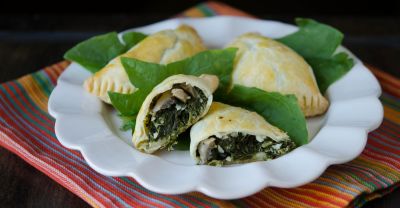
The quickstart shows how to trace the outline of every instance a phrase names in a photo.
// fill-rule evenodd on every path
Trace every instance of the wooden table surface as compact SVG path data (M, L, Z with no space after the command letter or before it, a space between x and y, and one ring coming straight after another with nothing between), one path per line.
M0 82L11 80L61 60L64 52L78 42L91 36L115 30L119 31L129 28L144 25L167 18L166 14L159 15L155 14L147 15L117 14L101 16L95 15L53 15L4 15L0 23ZM400 17L360 17L338 16L311 16L316 19L334 26L345 33L344 45L365 62L375 66L400 78ZM0 148L0 207L89 207L88 204L13 154L3 148ZM391 194L367 203L364 207L400 207L400 190L396 190ZM291 22L294 16L286 15L258 15L263 18Z

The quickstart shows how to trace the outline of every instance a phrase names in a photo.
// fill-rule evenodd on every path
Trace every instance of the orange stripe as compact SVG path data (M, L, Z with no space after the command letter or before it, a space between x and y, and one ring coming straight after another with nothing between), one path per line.
M19 82L23 87L26 90L27 94L38 107L45 112L47 112L48 108L47 105L48 101L48 97L44 94L42 90L37 84L34 80L32 76L25 76L18 80Z
M200 198L207 201L211 201L217 205L221 207L225 207L229 208L232 207L232 208L236 206L229 201L225 200L220 200L209 197L199 192L190 192L192 193L188 193L188 194L193 196L194 197Z
M204 17L204 15L201 11L196 8L191 8L193 9L190 9L184 12L183 15L189 17Z
M381 164L381 162L375 162L372 158L368 159L366 158L360 157L355 160L354 163L362 165L364 167L374 166L374 172L380 176L386 179L391 181L391 183L395 183L396 182L392 180L398 180L400 175L396 175L392 173L398 173L398 170L396 170L386 165Z
M338 196L334 194L330 194L326 193L324 189L326 187L321 186L321 189L317 190L313 190L310 186L310 188L305 187L301 187L295 188L298 190L302 192L303 193L310 193L310 195L313 194L317 196L325 199L326 200L332 201L334 203L339 201L342 202L346 202L349 200L346 200L340 197L336 197Z
M310 184L306 184L305 187L312 189L316 191L323 191L323 192L328 195L333 195L337 197L340 196L339 198L343 200L348 201L353 199L353 195L343 192L339 191L339 190L329 186L323 185L321 185L317 183L308 183ZM319 180L318 178L317 180Z
M229 6L225 4L218 2L207 2L206 5L219 14L217 15L224 15L237 16L250 17L255 18L255 16L249 14L235 8Z
M368 67L378 79L382 80L391 84L399 88L400 88L400 79L397 78L383 71L376 68L377 67L368 66Z
M385 91L390 93L398 97L400 97L400 79L397 78L383 71L378 69L375 67L369 65L368 67L371 71L378 79L382 87Z
M268 198L268 199L272 201L272 199L269 199L271 197L280 202L279 206L280 205L287 204L283 207L296 207L301 208L306 206L308 204L304 204L302 201L298 201L294 199L290 198L286 198L285 196L281 196L278 192L279 192L279 189L277 188L267 188L265 192L264 191L260 194L262 194Z
M344 207L342 206L337 206L325 201L318 200L311 197L310 196L298 193L296 193L293 191L297 189L296 188L294 189L287 190L285 189L280 189L280 190L282 193L282 195L286 196L289 198L298 200L302 201L310 206L315 206L317 205L325 207Z

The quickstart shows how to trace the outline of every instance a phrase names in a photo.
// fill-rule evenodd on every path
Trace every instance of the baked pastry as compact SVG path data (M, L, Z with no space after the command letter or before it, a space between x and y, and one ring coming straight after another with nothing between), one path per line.
M237 107L235 107L221 103L213 102L206 116L198 122L191 128L190 135L191 139L190 148L191 157L195 159L198 164L215 165L219 166L240 163L268 160L278 157L292 150L296 145L285 132L270 124L262 117L256 113Z
M237 54L235 59L233 77L233 84L238 84L250 87L256 87L263 90L273 92L278 92L284 94L294 94L297 98L300 106L306 117L313 116L321 114L325 112L329 104L326 98L320 92L315 78L312 69L303 58L294 51L285 45L274 40L255 33L247 33L235 39L228 47L234 47L238 48Z
M109 91L127 94L128 93L133 93L136 89L130 82L121 62L119 58L123 57L134 58L143 61L155 63L166 64L184 59L206 49L201 39L197 33L192 27L186 25L182 25L174 30L164 30L153 34L147 37L125 53L113 59L102 69L84 81L84 88L90 93L97 96L106 103L111 103L108 94Z
M212 93L218 86L218 78L213 75L203 75L199 77L188 75L175 75L166 79L155 87L149 95L145 99L137 116L133 139L134 146L141 151L148 153L152 153L160 149L171 147L175 143L178 136L195 123L206 114L212 102L213 97Z

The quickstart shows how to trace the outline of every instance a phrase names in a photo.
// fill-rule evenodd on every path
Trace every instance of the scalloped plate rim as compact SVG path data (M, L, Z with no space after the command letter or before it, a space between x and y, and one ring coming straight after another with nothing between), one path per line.
M383 117L383 108L378 98L381 93L381 89L376 79L368 69L349 51L343 47L338 50L346 50L355 60L355 67L358 71L353 73L362 73L374 82L370 85L371 92L359 97L349 98L341 98L344 100L333 100L333 103L337 102L350 101L364 98L371 103L378 103L375 107L374 116L365 122L355 120L354 126L336 126L339 128L349 128L350 131L360 131L357 145L358 149L345 157L328 155L311 148L310 144L298 148L289 154L275 160L264 162L257 162L243 165L239 168L227 167L222 168L203 166L183 166L171 163L154 156L138 160L135 166L131 168L125 167L119 172L114 172L107 169L108 167L99 165L94 158L91 145L78 143L69 139L68 133L63 130L56 130L56 135L60 142L67 147L81 152L84 158L93 169L103 174L113 176L130 176L134 178L143 186L152 191L165 194L180 194L195 191L199 191L214 198L225 199L232 199L244 197L256 193L266 187L272 186L288 188L302 185L312 181L321 175L326 169L330 165L347 162L353 159L361 153L365 146L367 141L367 134L378 127L382 121ZM237 27L237 22L252 24L268 24L274 27L279 27L284 28L284 30L293 32L296 28L295 26L275 21L263 20L248 18L228 16L218 16L206 18L176 18L163 21L146 26L128 30L153 31L178 25L182 23L197 26L197 24L217 24L231 24L230 27ZM286 159L295 154L305 154L317 162L317 166L314 166L314 171L300 181L293 181L279 180L278 174L273 171L279 171L279 164L275 161L286 161L291 159ZM167 167L187 169L189 167L195 171L194 178L187 176L190 184L177 187L159 184L156 177L149 174L142 173L143 168L146 173L148 163L153 163L163 167ZM224 191L224 184L210 184L213 178L207 180L206 176L209 176L218 178L221 172L232 171L232 170L245 172L254 169L258 177L265 175L265 179L256 183L251 183L246 186L245 191L230 191L226 187ZM58 81L57 85L51 94L49 100L49 112L56 120L56 126L65 125L61 122L69 117L59 111L66 108L60 108L60 96L56 95L61 91L70 90L67 85L70 85L71 77L65 72L72 73L72 70L84 70L78 65L73 63L63 72ZM331 128L335 128L335 126L325 124L318 133L316 137L324 130ZM101 105L98 110L87 114L88 115L103 114ZM329 96L334 85L340 85L335 82L328 90L327 96ZM350 72L341 79L336 82L340 82L345 77L349 76ZM159 174L170 174L164 171ZM248 179L240 179L241 182ZM208 35L201 34L203 37ZM235 22L234 26L231 22Z

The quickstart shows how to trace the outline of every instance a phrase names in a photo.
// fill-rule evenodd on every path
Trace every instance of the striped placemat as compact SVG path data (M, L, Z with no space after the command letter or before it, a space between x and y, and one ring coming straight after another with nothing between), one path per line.
M400 174L400 80L393 77L377 69L370 68L378 78L384 90L381 99L384 105L385 117L382 125L375 131L370 133L366 148L358 158L348 163L329 167L323 175L312 183L294 189L267 188L252 196L237 200L226 201L213 199L200 193L192 193L181 195L162 195L147 190L138 184L133 178L125 177L107 177L96 172L88 166L79 152L67 149L61 145L55 137L54 128L54 119L47 113L47 106L48 98L61 72L68 66L68 62L64 61L12 81L0 85L0 145L13 152L32 165L95 207L238 207L339 207L350 206L359 207L367 201L379 197L392 191L399 186ZM182 16L248 15L238 10L219 3L211 2L199 5L184 12Z

